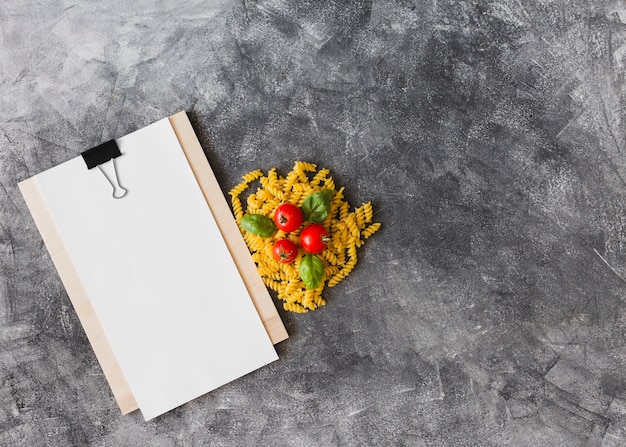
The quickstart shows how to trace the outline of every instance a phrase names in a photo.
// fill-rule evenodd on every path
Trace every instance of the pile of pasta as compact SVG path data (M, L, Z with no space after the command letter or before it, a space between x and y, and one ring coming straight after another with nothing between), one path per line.
M301 207L306 197L310 194L318 191L329 190L333 191L329 214L322 224L329 232L330 240L325 250L318 255L324 264L324 278L317 288L308 290L300 277L299 264L304 254L301 248L294 263L289 264L279 263L273 258L272 249L275 242L281 239L290 239L298 245L300 230L288 233L278 230L273 236L265 238L242 230L242 234L260 274L265 284L276 292L285 310L300 313L315 309L326 304L322 296L322 292L325 286L332 287L347 277L357 264L357 249L380 228L380 223L372 223L373 214L372 205L368 202L351 211L349 203L344 199L344 187L337 189L329 169L318 169L315 164L297 161L291 171L284 177L280 176L274 168L265 174L259 169L243 175L243 181L230 191L234 216L239 225L245 214L261 214L273 219L274 210L282 203L290 203ZM250 193L245 200L245 212L242 194L258 179L259 185L255 192Z

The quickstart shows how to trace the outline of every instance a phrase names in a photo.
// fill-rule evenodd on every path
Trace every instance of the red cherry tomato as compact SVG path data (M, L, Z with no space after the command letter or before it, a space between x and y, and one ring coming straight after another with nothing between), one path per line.
M297 230L301 226L303 219L302 211L296 205L285 203L278 206L274 215L274 221L278 229L287 232L291 232Z
M325 248L330 240L327 230L320 224L311 224L302 230L300 237L300 244L305 251L312 254L321 253Z
M273 256L276 261L287 264L293 262L296 258L298 253L298 249L295 243L290 240L286 239L283 239L276 241L273 247Z

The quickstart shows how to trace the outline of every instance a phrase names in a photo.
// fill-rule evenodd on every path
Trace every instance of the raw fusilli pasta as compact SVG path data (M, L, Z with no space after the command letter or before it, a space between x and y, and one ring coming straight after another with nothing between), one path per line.
M309 194L327 189L333 191L330 207L329 216L321 223L329 230L330 241L324 251L318 255L324 265L324 279L316 289L308 290L300 277L298 267L303 254L302 249L295 262L291 264L278 263L273 257L272 250L275 241L287 238L298 244L300 229L289 234L278 231L271 237L265 238L242 230L242 234L264 283L276 292L279 299L284 301L283 308L288 311L300 313L315 309L326 304L321 295L325 286L332 287L338 284L355 268L357 261L357 249L380 228L380 223L372 223L373 215L372 204L368 202L351 211L348 203L344 198L344 188L337 189L329 169L318 169L315 164L297 161L286 177L280 176L275 169L269 170L266 176L260 169L244 174L243 181L230 191L234 216L239 225L245 214L263 214L271 219L277 206L286 202L301 206ZM240 195L248 190L250 184L258 179L260 186L245 199L245 212Z

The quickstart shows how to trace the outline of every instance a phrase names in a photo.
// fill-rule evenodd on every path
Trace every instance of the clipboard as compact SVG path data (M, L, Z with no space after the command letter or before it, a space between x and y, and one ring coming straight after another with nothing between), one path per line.
M287 332L267 290L258 273L228 205L188 118L186 113L182 111L168 118L204 198L216 223L250 297L272 344L276 344L288 338ZM36 184L32 178L19 183L19 187L82 325L99 362L122 414L127 414L140 408L125 377L85 288L83 285L53 218Z

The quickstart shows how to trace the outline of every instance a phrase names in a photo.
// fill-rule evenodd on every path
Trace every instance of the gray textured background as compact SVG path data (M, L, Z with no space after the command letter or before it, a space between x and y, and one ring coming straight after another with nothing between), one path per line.
M90 2L6 0L0 4L0 440L1 446L376 445L445 446L626 446L626 215L626 133L625 124L626 5L622 0L370 1L185 1ZM17 182L66 160L103 141L120 136L180 110L188 111L224 191L230 190L249 169L278 167L284 174L297 158L331 168L354 206L371 199L384 228L362 248L356 272L327 294L328 306L307 315L283 315L292 338L278 346L280 361L146 424L138 413L122 417L16 186Z

